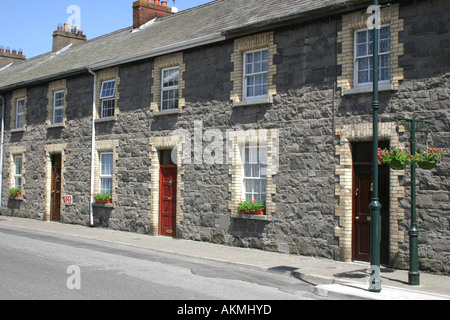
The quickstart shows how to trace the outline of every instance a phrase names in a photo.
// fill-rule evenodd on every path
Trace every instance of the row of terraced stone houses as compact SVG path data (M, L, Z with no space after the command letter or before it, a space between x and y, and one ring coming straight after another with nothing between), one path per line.
M3 107L1 185L1 214L73 224L89 225L126 231L348 261L370 259L370 221L368 205L371 197L372 169L371 143L372 139L372 32L368 29L366 9L372 1L350 0L291 1L217 0L176 14L164 3L140 0L133 3L133 26L90 40L80 32L61 27L53 34L54 46L51 52L26 60L23 55L0 52L0 103ZM429 145L450 149L450 39L449 26L450 2L446 0L394 0L381 11L380 50L380 146L409 148L410 134L394 120L397 116L431 121L430 127L417 135L418 147ZM446 160L431 171L417 170L417 201L420 269L448 274L450 270L449 164ZM394 171L383 165L380 169L380 195L382 220L381 263L398 268L408 268L410 213L410 170ZM264 215L238 214L236 205L243 200L262 200L266 206ZM93 194L112 194L112 203L96 203ZM20 196L9 196L8 189L21 188Z

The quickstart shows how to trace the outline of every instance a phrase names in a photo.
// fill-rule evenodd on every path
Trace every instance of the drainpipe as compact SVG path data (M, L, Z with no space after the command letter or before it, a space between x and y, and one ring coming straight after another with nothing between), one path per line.
M94 193L95 173L94 169L95 163L95 152L96 136L95 125L96 107L96 103L97 81L97 74L90 69L87 71L94 76L93 96L92 117L92 132L91 155L91 175L90 198L90 227L94 227L93 214L93 208L94 198L93 200Z
M2 207L2 194L3 170L3 161L4 141L4 125L5 105L5 100L4 98L1 94L0 97L2 104L1 126L1 138L0 157L0 210Z

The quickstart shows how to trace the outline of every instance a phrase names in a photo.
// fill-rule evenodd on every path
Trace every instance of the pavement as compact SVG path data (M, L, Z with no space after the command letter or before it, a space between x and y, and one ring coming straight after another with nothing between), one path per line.
M18 218L14 217L0 216L0 227L31 230L58 235L63 235L126 245L162 252L206 259L224 263L239 265L266 271L282 273L296 278L300 281L314 285L314 293L322 297L341 300L353 299L358 300L450 300L450 276L438 275L420 272L420 286L408 286L408 271L382 267L381 271L382 289L379 293L369 292L369 263L343 262L326 259L270 252L253 249L232 247L202 242L175 239L167 237L153 236L103 229Z

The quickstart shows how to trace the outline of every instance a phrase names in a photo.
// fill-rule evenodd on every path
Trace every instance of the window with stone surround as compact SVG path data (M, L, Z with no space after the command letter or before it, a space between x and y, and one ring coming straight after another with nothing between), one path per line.
M53 118L53 124L62 124L63 122L64 108L64 97L65 95L64 90L60 90L62 91L57 91L54 93L54 97Z
M373 51L372 53L373 33L367 28L367 20L368 16L365 12L357 11L342 16L342 30L338 32L338 43L342 45L341 53L339 53L337 59L342 71L340 76L338 76L337 85L341 90L342 95L368 92L372 92L373 64ZM399 68L399 57L403 55L404 49L403 44L399 42L399 32L403 31L404 27L404 20L399 18L399 4L394 4L389 7L381 9L380 50L380 91L391 90L398 90L399 81L404 79L403 68Z
M236 39L234 43L234 52L231 58L234 65L234 69L231 74L231 79L233 83L233 90L231 91L230 98L233 102L233 106L240 106L249 104L270 103L273 101L273 97L277 92L273 79L276 74L277 70L273 57L277 52L277 46L274 42L274 32L267 32Z
M66 111L67 105L66 98L67 94L66 81L67 80L64 79L52 82L48 86L47 100L48 98L47 111L47 117L46 122L47 128L60 127L64 126L66 119Z
M266 200L266 189L267 167L267 145L261 145L253 146L247 145L242 147L241 153L242 159L242 170L243 174L242 189L242 200L251 201L253 200L265 202Z
M118 89L120 82L119 71L118 67L114 67L108 69L102 70L97 73L97 87L96 100L97 110L96 121L108 121L117 119L120 112L119 108L118 103L120 97Z
M153 84L151 88L151 93L153 97L150 108L154 115L173 113L181 113L185 104L185 100L183 96L183 92L185 87L185 83L183 79L183 75L185 71L185 65L183 61L183 53L181 52L158 57L155 59L153 73L152 71Z
M100 193L103 194L112 194L113 166L113 153L111 152L104 152L100 153Z
M23 99L17 99L16 104L16 124L15 128L17 129L24 128L25 122L25 99L21 98Z
M166 68L162 70L162 78L161 99L161 111L168 110L178 109L179 91L179 67Z
M241 218L236 213L237 205L244 200L250 200L265 201L266 205L266 215L263 217L256 217L255 219L271 220L276 208L273 197L276 193L276 187L273 180L273 176L278 172L279 159L278 150L279 145L278 136L278 129L262 129L258 130L236 131L227 131L227 162L232 164L229 171L232 180L229 189L231 193L231 199L229 206L233 218Z
M116 178L117 176L117 168L116 163L118 159L117 151L116 150L119 144L117 140L102 140L96 142L96 153L94 161L94 173L95 177L94 190L94 194L102 194L104 193L111 194L113 203L117 202L117 195L115 191L117 184Z
M354 68L355 72L354 79L355 86L359 87L372 85L373 81L373 33L370 29L355 30L355 46L354 50L355 54L355 63ZM390 59L390 26L386 25L381 27L379 34L379 84L390 84L390 70L391 66Z
M100 116L101 118L105 118L114 117L115 99L115 80L108 80L110 81L105 81L102 83L102 87L100 96L101 104L101 111Z
M14 158L14 188L18 189L22 189L22 184L23 156L21 155L15 155Z
M267 49L245 52L244 55L244 78L243 97L245 101L256 99L260 99L267 98L268 88L268 51Z
M25 156L26 146L14 146L16 147L11 147L9 160L10 164L9 170L10 174L9 184L9 188L17 188L22 190L22 197L24 193L25 179L25 163L26 161Z

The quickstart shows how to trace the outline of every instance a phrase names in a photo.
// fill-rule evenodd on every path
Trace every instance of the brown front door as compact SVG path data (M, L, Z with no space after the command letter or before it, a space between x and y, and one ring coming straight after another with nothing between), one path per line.
M51 221L60 222L61 208L61 154L52 155L52 167L51 188Z
M165 236L176 237L176 209L177 177L177 166L172 163L168 158L168 151L162 151L161 154L160 179L160 208L159 219L160 223L159 230L159 235ZM169 163L171 164L164 164Z
M354 241L355 239L354 248L354 259L361 261L370 261L370 229L371 213L369 207L371 202L372 174L371 166L359 166L355 168L354 205Z
M371 235L370 237L371 214L369 206L372 200L373 184L373 175L371 159L372 158L371 143L356 143L352 145L353 151L353 215L353 260L364 261L370 261L370 245ZM389 264L389 170L388 166L384 165L379 167L379 200L382 206L381 213L381 234L380 255L381 263L385 264ZM388 142L380 142L380 148L388 148Z

